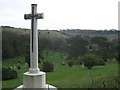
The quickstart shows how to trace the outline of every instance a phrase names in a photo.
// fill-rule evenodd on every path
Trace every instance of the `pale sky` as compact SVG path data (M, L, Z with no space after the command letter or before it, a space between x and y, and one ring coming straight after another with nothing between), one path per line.
M38 4L37 9L38 9L37 12L40 13L44 13L44 19L39 19L38 22L38 29L52 29L56 30L63 29L96 29L98 30L103 29L101 30L108 29L117 29L118 27L118 1L120 1L120 0L0 0L0 25L5 26L9 26L25 28L31 28L31 21L29 20L24 20L24 14L32 13L31 12L31 4Z

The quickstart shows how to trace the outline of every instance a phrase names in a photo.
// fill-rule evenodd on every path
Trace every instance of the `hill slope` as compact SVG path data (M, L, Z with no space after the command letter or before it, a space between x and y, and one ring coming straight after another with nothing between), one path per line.
M38 30L38 35L41 37L45 37L48 38L46 37L57 38L68 38L68 36L63 34L56 30ZM12 28L6 27L8 28L2 28L2 32L4 33L5 31L9 32L13 32L20 35L22 34L23 35L27 35L28 34L29 36L30 32L30 29L18 28Z

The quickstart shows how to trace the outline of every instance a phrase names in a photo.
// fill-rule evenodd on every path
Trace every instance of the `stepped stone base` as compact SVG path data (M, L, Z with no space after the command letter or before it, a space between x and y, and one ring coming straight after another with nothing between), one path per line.
M13 90L24 90L28 89L37 90L35 89L44 90L57 90L57 88L51 85L47 84L46 83L46 73L45 72L41 72L34 74L32 74L28 72L27 72L23 74L23 85L20 86Z

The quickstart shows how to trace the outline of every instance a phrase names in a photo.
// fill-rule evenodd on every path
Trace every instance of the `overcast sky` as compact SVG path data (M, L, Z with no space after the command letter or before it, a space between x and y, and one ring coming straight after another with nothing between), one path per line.
M101 30L108 29L117 29L118 27L118 1L120 0L0 0L0 25L4 25L16 27L27 28L31 28L31 21L29 20L24 20L24 14L32 13L31 12L31 4L38 4L37 8L38 8L37 12L40 13L44 12L44 19L42 19L38 20L38 28L41 29L98 29L96 30L103 29Z

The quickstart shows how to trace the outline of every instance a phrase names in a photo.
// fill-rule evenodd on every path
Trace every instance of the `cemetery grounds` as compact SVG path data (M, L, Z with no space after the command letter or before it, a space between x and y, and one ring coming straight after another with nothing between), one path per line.
M118 88L119 86L117 82L118 82L118 64L116 60L114 60L114 59L107 62L106 61L106 65L102 66L95 66L90 70L85 67L82 65L75 65L70 68L67 64L65 59L67 55L66 54L52 51L50 51L47 57L44 53L44 59L46 60L50 60L54 65L54 71L52 72L47 72L46 75L47 79L47 83L48 83L57 87L58 88ZM23 73L28 71L29 70L28 66L25 62L25 58L23 57L17 57L15 58L11 58L2 62L2 65L5 67L9 67L17 70L18 74L18 77L16 79L6 80L2 81L2 87L5 88L16 88L18 86L22 84L23 78ZM42 65L40 64L39 63L40 70ZM17 69L18 66L20 66L20 69ZM20 61L20 64L17 62ZM44 60L40 61L43 62ZM63 64L64 62L64 66Z

